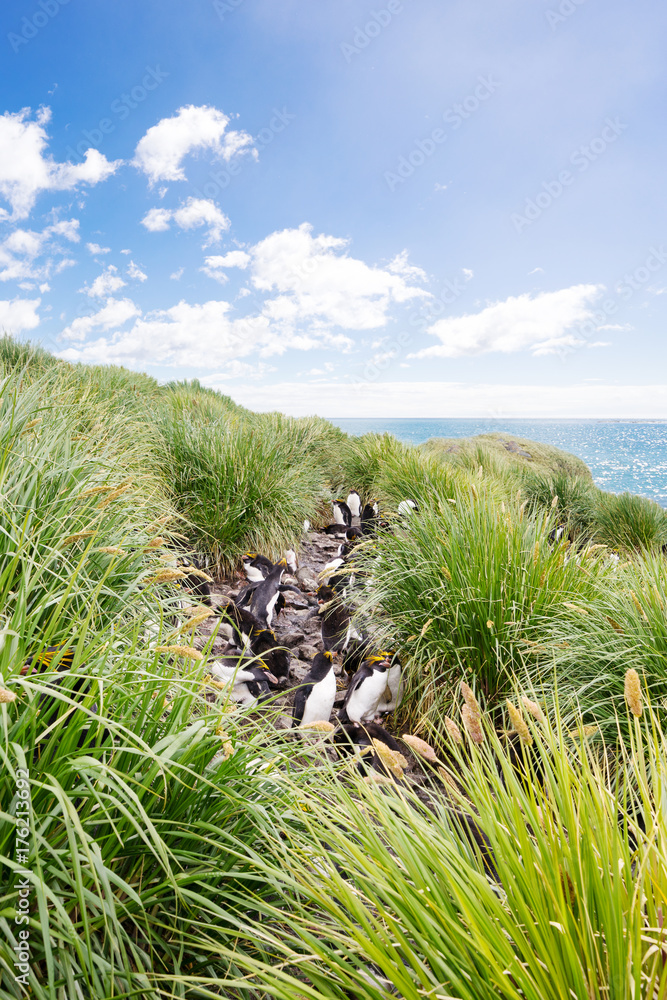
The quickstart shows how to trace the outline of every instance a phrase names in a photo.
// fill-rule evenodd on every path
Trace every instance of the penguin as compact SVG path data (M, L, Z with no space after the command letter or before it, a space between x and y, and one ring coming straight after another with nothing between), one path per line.
M76 676L72 684L62 685L70 676L74 661L75 651L64 642L44 648L39 653L28 656L20 669L21 676L29 676L49 672L53 666L65 668L61 672L47 673L46 677L40 677L39 681L42 686L55 688L63 693L63 698L43 693L39 695L38 701L40 721L45 727L54 727L61 711L65 712L63 723L70 724L74 717L71 711L71 706L65 699L72 701L82 701L90 694L91 684L89 678L84 676ZM85 746L90 750L94 746L113 746L113 736L109 731L89 716L97 714L98 704L94 703L88 708L82 710L87 714L77 742L79 750ZM40 760L40 748L38 745L33 752L33 761ZM86 663L80 663L78 670L86 669Z
M353 517L359 517L361 512L361 502L359 494L354 488L348 495L346 502L349 509Z
M340 723L373 721L377 711L379 703L386 689L387 683L387 672L390 666L389 654L382 652L366 658L359 669L350 682L339 717Z
M280 595L279 588L282 582L282 578L287 567L287 562L283 559L276 564L268 575L253 591L250 606L251 612L266 628L270 628L274 617L274 611Z
M288 571L292 576L296 576L298 569L298 562L295 550L289 549L285 551L284 556Z
M387 685L385 690L384 699L380 701L377 711L380 713L386 713L394 710L399 704L403 694L402 673L402 666L396 653L388 653L390 660L390 666L387 672Z
M561 541L565 532L566 527L566 523L561 523L554 528L550 531L548 536L548 540L550 544L555 544Z
M405 499L398 504L398 514L402 516L408 516L414 513L419 513L420 511L417 502L411 499Z
M333 657L331 651L325 651L314 656L309 672L297 689L294 702L292 728L317 721L329 721L333 708L336 691L336 680L334 672Z
M343 525L347 527L351 527L352 515L349 506L342 499L337 499L332 502L334 521L337 524Z
M347 529L345 533L345 538L338 548L337 556L345 558L352 550L355 546L363 537L363 533L361 528L355 526Z
M345 524L333 523L320 530L325 534L335 536L339 536L344 535L346 531L348 526Z
M215 612L220 616L228 618L232 626L233 642L246 653L249 649L255 656L260 656L269 668L272 674L279 678L286 678L289 672L290 654L288 650L280 645L275 634L271 629L263 627L262 623L247 608L239 608L233 601L228 599L227 603L219 605Z
M261 583L267 577L274 567L273 562L267 557L255 553L249 552L243 555L242 559L247 579L251 582Z
M319 608L318 613L321 623L321 633L324 651L338 652L347 648L353 638L361 638L351 623L351 612L349 608L335 601L335 593L331 587L321 586L317 592Z
M379 508L376 500L374 503L365 505L361 514L361 528L363 535L370 535L374 534L377 526L377 520Z
M277 679L260 661L244 656L241 650L235 649L221 658L211 662L208 666L211 674L218 682L224 684L229 691L231 699L245 706L249 707L270 697L271 693L269 686L269 682L277 684Z
M189 593L197 597L201 603L211 606L211 586L214 582L211 576L205 570L200 560L195 557L188 561L184 556L177 560L177 566L188 575L179 581L182 587Z
M375 750L373 740L377 740L383 743L394 752L401 753L402 749L397 740L380 725L373 722L365 723L349 723L339 726L334 733L333 740L338 756L342 757L353 753L359 757L357 768L362 775L367 775L370 766L385 775L392 777L379 756ZM371 753L367 748L373 748Z
M372 650L372 643L369 637L363 635L358 641L352 642L347 647L342 662L343 670L350 678L354 676L359 669L364 659L370 655Z

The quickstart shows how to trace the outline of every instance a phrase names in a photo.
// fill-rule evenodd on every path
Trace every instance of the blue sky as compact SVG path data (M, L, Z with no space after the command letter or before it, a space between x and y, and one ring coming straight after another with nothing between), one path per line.
M378 0L140 0L12 0L1 8L2 100L0 123L0 326L73 360L122 364L167 379L196 377L250 407L337 416L667 416L664 331L667 314L667 229L664 209L666 8L659 3L582 0Z

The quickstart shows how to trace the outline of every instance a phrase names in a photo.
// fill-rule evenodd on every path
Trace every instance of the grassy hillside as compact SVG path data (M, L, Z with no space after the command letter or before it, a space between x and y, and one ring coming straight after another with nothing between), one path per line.
M71 366L7 338L0 342L0 862L0 998L267 998L478 998L661 997L667 993L663 916L667 902L663 764L667 678L667 513L642 497L602 493L578 459L542 445L499 435L409 448L387 435L348 436L321 419L254 414L196 383L166 385L124 369ZM253 716L204 697L209 646L194 648L195 625L205 611L181 589L173 551L200 554L215 575L234 569L248 547L274 556L301 540L304 519L327 524L331 498L352 487L379 500L385 527L357 552L356 616L381 644L401 653L407 688L392 731L426 737L434 749L401 744L421 775L420 787L369 779L328 758L326 733L302 743L276 730L272 706ZM50 668L41 673L20 673L28 656L38 657L56 645ZM420 513L400 518L396 507L407 496L418 502ZM26 980L17 982L16 954L26 956ZM17 885L28 879L26 923Z

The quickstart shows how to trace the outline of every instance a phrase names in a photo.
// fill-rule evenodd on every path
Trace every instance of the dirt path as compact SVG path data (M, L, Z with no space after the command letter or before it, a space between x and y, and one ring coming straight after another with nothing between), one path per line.
M272 624L278 640L292 652L289 676L285 685L285 696L275 701L284 711L278 721L278 728L289 728L291 724L292 689L302 682L309 670L312 659L322 648L320 619L317 615L318 604L315 594L318 585L318 575L324 567L336 554L341 538L314 531L304 533L298 555L298 572L296 578L287 576L285 582L294 583L301 591L301 595L291 591L285 591L286 605L284 610ZM212 600L215 607L222 602L222 598L237 594L247 582L244 573L239 573L236 577L212 587ZM197 629L199 640L196 644L202 646L208 641L218 622L212 618ZM221 635L215 642L213 648L214 655L222 653L227 639ZM346 684L343 680L338 680L339 692L337 704L341 703ZM342 669L337 664L336 673Z

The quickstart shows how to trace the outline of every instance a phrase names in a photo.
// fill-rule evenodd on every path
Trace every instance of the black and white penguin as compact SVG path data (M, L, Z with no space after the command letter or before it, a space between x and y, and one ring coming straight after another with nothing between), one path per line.
M345 558L352 550L355 546L363 537L363 533L360 527L355 526L347 529L345 533L345 539L341 543L338 549L337 557Z
M358 492L354 489L350 491L347 497L346 503L353 517L359 517L361 512L361 500Z
M317 613L321 623L321 633L323 646L326 651L337 652L345 650L352 640L361 638L351 623L351 609L337 601L335 592L330 586L321 586L317 592L319 608Z
M274 569L274 564L268 557L254 553L248 552L243 555L242 559L247 579L251 582L259 583L263 581L270 573Z
M377 501L365 505L361 514L361 528L363 535L372 535L376 531L379 508Z
M387 687L387 672L390 666L390 660L387 653L382 652L367 658L350 682L339 717L339 721L344 724L350 722L366 722L373 721L377 713L379 703Z
M282 578L287 568L287 562L283 559L276 564L268 575L253 591L250 606L251 613L267 628L271 627L277 602L281 594L280 589Z
M332 653L325 650L314 657L310 670L296 691L294 703L292 727L296 727L318 721L329 721L333 708L336 691L336 681Z
M280 645L274 632L269 628L265 628L259 620L247 609L238 607L232 600L228 600L217 607L216 613L230 622L234 643L245 652L249 650L256 656L260 656L273 674L279 678L287 678L289 671L290 655L289 650Z
M75 673L74 668L75 650L64 642L45 648L27 658L21 667L20 675L30 677L38 673L41 692L38 699L40 724L45 728L54 728L62 714L62 724L80 726L77 748L114 744L112 734L92 717L98 713L97 702L85 706L84 702L96 689L87 675L79 676L78 671L86 671L86 663L80 663ZM33 753L33 762L41 759L41 746L37 745ZM72 710L71 702L81 703L80 710ZM53 689L53 695L45 693Z
M411 499L405 499L398 504L398 514L402 516L408 516L412 514L420 512L417 502Z
M337 499L332 502L334 521L337 524L350 527L352 522L352 515L349 507L346 502L341 499Z
M395 738L380 725L373 722L365 723L347 723L338 727L334 733L333 740L339 758L353 753L359 756L358 769L362 775L367 773L369 767L374 768L382 773L387 775L387 770L375 750L373 740L377 740L384 743L390 750L401 753L401 747ZM367 748L374 748L371 753Z
M263 665L256 659L245 656L239 649L230 652L218 659L209 663L208 667L213 678L219 683L223 684L231 699L245 706L249 707L270 697L271 693L269 683L278 684L277 678Z
M555 544L561 541L565 532L567 526L565 523L561 523L549 532L548 539L551 544Z
M295 550L289 549L285 551L284 557L287 565L287 570L292 576L296 576L298 569L298 562Z
M387 684L383 700L381 700L378 706L378 712L383 714L395 710L401 700L403 691L402 676L402 666L396 653L388 653L390 660L390 666L387 672Z

